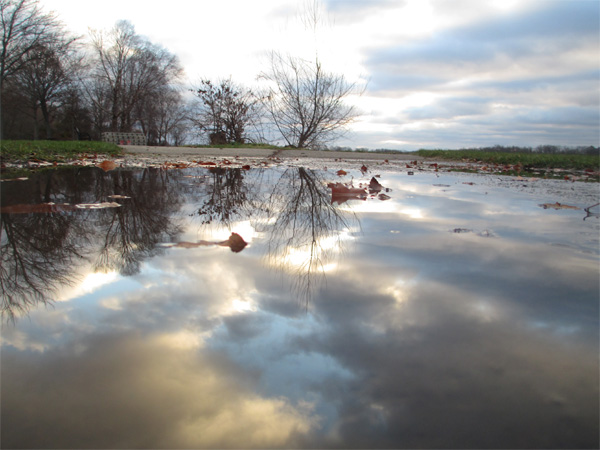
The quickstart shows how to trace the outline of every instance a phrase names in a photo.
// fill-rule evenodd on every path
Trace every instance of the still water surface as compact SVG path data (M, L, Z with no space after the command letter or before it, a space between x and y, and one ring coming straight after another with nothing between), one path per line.
M2 266L3 310L1 366L2 448L48 448L357 447L384 448L598 448L598 298L598 216L582 211L588 199L571 203L581 209L544 209L538 205L561 200L555 196L514 190L483 176L351 170L342 178L332 170L280 167L250 169L120 170L105 172L94 167L43 172L25 181L2 182ZM231 232L238 234L248 245L229 248ZM105 208L74 207L104 202Z

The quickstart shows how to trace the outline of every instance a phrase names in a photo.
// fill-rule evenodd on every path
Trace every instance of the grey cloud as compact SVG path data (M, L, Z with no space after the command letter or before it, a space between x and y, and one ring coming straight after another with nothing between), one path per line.
M594 2L546 2L540 4L539 9L515 15L501 16L483 23L469 25L447 30L420 41L379 49L371 49L366 60L372 79L370 86L371 91L395 89L406 90L417 84L411 78L417 79L421 76L423 80L419 86L428 86L434 89L457 77L482 70L481 65L490 63L500 55L516 60L531 58L538 55L548 55L554 53L558 58L561 53L579 48L586 43L597 43L598 21L598 4ZM403 86L402 81L409 81L407 87Z
M231 339L238 342L242 342L257 337L262 334L268 325L268 321L264 317L259 320L250 315L242 314L225 317L222 322L225 326L228 334Z
M403 94L407 94L416 90L429 89L433 87L442 85L447 82L447 78L438 74L414 73L411 70L404 73L397 68L389 67L391 68L381 68L381 72L373 74L368 86L368 94L380 96L384 96L388 95L395 96L399 96Z
M528 92L537 92L545 101L544 94L555 97L559 95L563 97L582 91L587 93L588 99L594 104L598 104L600 94L594 91L600 77L600 71L596 69L571 73L566 75L552 76L540 76L524 78L516 78L508 80L477 81L470 84L470 88L485 92L489 90L497 92L500 91L506 94L520 94ZM581 103L585 99L580 99Z
M346 382L346 389L354 393L339 405L341 442L352 442L359 447L448 447L475 448L536 446L548 448L559 435L572 436L574 445L594 445L598 403L596 395L588 396L588 390L597 387L596 325L586 319L597 316L597 305L590 301L597 289L591 282L596 276L589 272L582 279L575 273L564 273L564 268L575 267L570 261L556 257L562 250L542 245L513 252L504 247L505 242L491 238L480 245L457 245L463 237L447 233L432 239L430 233L419 239L417 224L398 225L397 217L393 226L402 232L377 243L364 241L355 258L369 263L339 274L321 294L314 305L320 316L327 316L334 325L320 334L296 340L304 352L317 352L332 356L358 378ZM580 353L558 346L566 337L560 333L573 327L577 330ZM395 298L379 293L382 286L393 286L398 278L406 280L397 288L404 291L404 300L394 308ZM570 411L588 415L589 420L576 429L563 424ZM580 368L569 372L565 381L565 366ZM491 407L486 411L480 410L480 400ZM485 304L490 308L490 320L485 319ZM541 278L548 280L542 285L532 281ZM547 334L537 324L555 332ZM518 404L519 415L511 414Z
M585 108L579 107L560 107L556 108L533 108L529 110L519 112L516 116L516 119L525 123L536 124L543 124L573 127L581 128L597 126L600 122L600 112L597 107L589 107Z
M514 109L498 109L485 113L488 107L483 99L481 104L467 102L463 103L458 99L452 99L448 102L435 103L419 108L411 108L394 117L375 118L375 123L385 123L399 128L413 120L422 120L432 124L445 123L445 128L433 128L424 126L420 129L405 129L383 133L362 133L354 137L356 146L360 144L369 147L391 147L383 141L390 140L404 141L412 143L393 147L408 149L429 148L455 148L497 145L510 145L535 146L545 144L577 146L596 145L600 140L599 115L597 106L569 106L556 108L533 105L529 107L524 106Z
M192 349L174 347L159 337L126 333L109 336L92 335L40 355L21 354L3 347L2 363L2 444L6 447L49 448L159 448L280 447L294 444L299 434L309 431L313 424L309 411L297 408L281 399L261 398L250 389L254 382L222 356ZM27 370L33 362L39 370Z
M427 119L434 118L449 119L462 116L467 116L487 114L490 111L492 99L481 97L456 97L452 98L445 98L435 102L434 104L422 107L408 108L405 112L409 119L414 120Z
M538 134L547 131L539 126L563 128L563 132L572 128L587 129L592 137L588 142L594 142L594 128L600 121L600 113L596 107L580 107L576 106L558 107L522 107L516 112L512 110L493 113L489 104L457 100L452 99L448 101L442 101L423 107L406 109L404 118L398 118L396 123L402 123L408 120L425 120L430 119L434 120L459 119L466 125L471 124L489 125L490 129L501 131L505 126L509 132L529 132L537 130ZM520 125L516 131L509 128L512 123ZM539 127L529 128L534 125Z
M397 313L384 315L382 311L389 311L387 305L373 298L369 316L362 316L365 323L377 322L384 331L380 333L359 326L334 329L328 339L312 340L312 350L336 356L351 370L361 375L346 387L354 393L340 404L340 433L346 442L352 442L358 447L399 447L460 448L522 447L526 444L547 448L560 435L573 436L575 445L593 445L597 402L579 382L592 387L595 377L595 362L582 360L583 355L562 351L559 359L552 356L557 349L554 340L537 339L533 331L507 321L474 324L468 317L470 310L461 308L469 293L450 289L434 282L420 290L417 297L399 309ZM328 298L327 303L333 318L343 312L348 301L370 298L368 292L342 290L344 297ZM590 420L577 429L564 425L568 411L588 412ZM570 382L564 382L564 367L577 364L581 372L569 371ZM482 400L490 407L484 412L479 407ZM511 414L518 406L519 414Z
M546 40L573 43L568 41L571 37L592 37L596 35L600 22L599 18L600 8L598 2L583 0L578 0L567 2L560 0L550 0L537 3L537 9L528 9L521 13L507 15L496 20L492 20L466 28L456 30L456 36L465 39L476 39L486 41L515 41L521 39Z

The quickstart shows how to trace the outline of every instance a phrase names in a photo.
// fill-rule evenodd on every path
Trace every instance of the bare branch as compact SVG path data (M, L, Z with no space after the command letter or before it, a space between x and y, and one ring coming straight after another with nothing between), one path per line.
M270 83L269 94L266 103L270 117L288 145L295 147L318 148L336 139L345 131L345 127L353 121L358 114L354 108L344 103L347 97L355 93L359 94L356 84L350 83L341 75L325 72L319 60L311 62L289 56L285 57L275 51L271 56L270 71L260 76Z

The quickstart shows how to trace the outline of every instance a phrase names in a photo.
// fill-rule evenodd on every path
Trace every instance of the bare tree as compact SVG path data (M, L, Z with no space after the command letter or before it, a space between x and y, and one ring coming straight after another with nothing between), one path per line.
M1 31L0 68L0 97L5 94L6 83L26 66L45 56L35 50L52 47L63 40L62 26L52 14L44 13L38 5L38 0L0 0L0 23ZM5 126L0 131L0 138L2 137ZM3 116L2 125L6 120Z
M2 29L2 46L0 54L0 90L6 79L18 72L31 58L30 54L34 49L56 43L60 40L61 25L52 14L43 13L39 7L37 0L0 0L0 25Z
M95 56L95 67L87 90L95 107L102 110L95 115L103 120L107 118L107 123L97 123L98 128L109 128L114 131L129 131L139 118L134 117L134 109L139 103L165 89L175 82L182 73L177 57L163 48L153 44L137 35L132 24L126 21L120 21L108 34L96 31L92 33L92 44Z
M210 80L205 79L200 81L200 85L192 90L199 100L193 120L200 130L208 135L211 144L242 143L252 139L247 130L260 120L260 102L258 97L249 89L234 84L230 78L214 83Z
M145 98L143 101L139 102L135 109L135 114L138 118L149 145L181 145L191 125L188 118L189 112L187 107L184 102L180 91L173 88L169 88L157 92L154 96Z
M338 138L345 131L345 127L354 120L357 115L355 108L344 103L350 95L359 93L355 83L349 83L344 76L326 72L318 58L311 62L290 56L285 57L278 53L272 52L269 72L261 74L261 78L269 82L268 94L266 98L266 106L271 119L289 146L301 148L318 148Z
M15 76L17 88L22 94L28 98L35 126L34 139L38 139L38 109L41 113L46 132L46 139L52 138L53 128L51 122L53 113L59 108L69 92L73 90L73 85L76 75L81 69L81 57L76 55L74 47L75 39L71 38L66 38L58 44L52 47L48 46L41 46L32 50L28 56L28 61Z

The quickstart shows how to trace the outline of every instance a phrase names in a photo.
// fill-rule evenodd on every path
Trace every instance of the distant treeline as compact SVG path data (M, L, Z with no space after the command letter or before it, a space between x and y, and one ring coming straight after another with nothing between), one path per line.
M600 147L590 146L569 146L547 145L540 145L535 147L519 146L509 146L495 145L495 146L471 148L449 149L439 149L431 150L421 149L421 151L446 151L467 152L471 151L476 152L503 153L527 153L550 154L571 154L594 155L600 156ZM381 153L411 153L405 151L381 148L375 149L343 147L341 146L332 146L326 150L334 151L357 152L369 152L369 151Z

